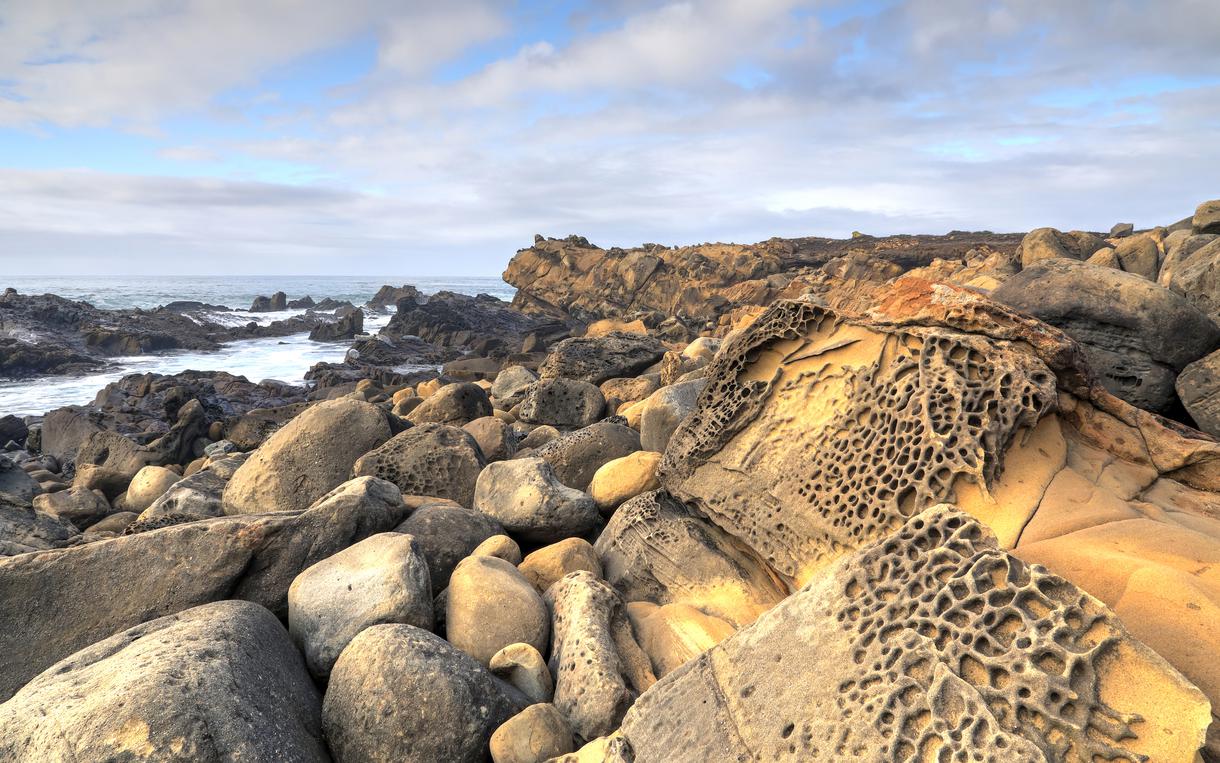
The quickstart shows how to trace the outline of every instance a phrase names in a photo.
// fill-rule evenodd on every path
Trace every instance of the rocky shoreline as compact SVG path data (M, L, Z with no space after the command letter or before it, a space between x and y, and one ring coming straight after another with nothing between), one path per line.
M312 332L351 345L345 361L312 367L308 388L211 372L131 375L102 389L93 403L0 423L0 759L606 762L788 760L1220 761L1220 400L1220 200L1177 223L1142 231L975 233L602 249L579 237L537 239L507 264L514 301L386 285L366 306L295 304L315 312L269 326L226 327L197 317L220 307L178 303L153 311L105 311L52 296L0 296L0 373L69 373L118 354L215 345L249 332ZM364 335L363 310L396 309L379 333ZM250 307L285 310L291 302L282 292ZM408 363L437 365L437 371L404 373Z

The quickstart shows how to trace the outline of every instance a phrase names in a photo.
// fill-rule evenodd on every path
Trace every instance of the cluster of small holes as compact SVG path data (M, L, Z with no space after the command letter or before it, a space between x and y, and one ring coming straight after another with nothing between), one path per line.
M600 390L591 384L564 378L543 379L531 385L527 390L521 406L521 414L524 421L547 424L559 427L584 426L590 424L601 415L604 404L604 399Z
M431 423L417 426L399 434L375 450L362 457L358 465L358 476L373 476L395 483L405 495L423 495L456 500L461 504L469 501L475 481L485 462L481 452L471 436L460 429L446 425Z
M1130 725L1140 718L1117 713L1099 698L1098 666L1122 636L1110 614L1071 584L1038 568L1032 568L981 541L980 525L956 511L936 511L908 522L898 534L861 556L856 574L844 585L846 604L837 617L843 629L854 636L852 659L860 668L860 676L839 686L839 706L846 715L862 711L877 733L889 742L887 760L1011 760L1013 740L1030 742L1051 761L1119 760L1140 761L1146 758L1121 747L1122 740L1135 737ZM973 692L947 691L934 675L938 662L971 687Z
M1054 377L1038 359L989 340L940 329L911 329L887 335L893 352L883 361L847 373L845 400L831 401L842 410L819 430L801 438L767 443L779 453L769 460L781 463L766 494L745 500L735 494L696 493L710 517L760 552L778 571L795 576L803 567L828 561L897 529L906 519L939 502L951 499L957 482L963 476L988 485L995 479L1004 449L1017 429L1035 424L1056 402ZM756 419L782 372L780 365L770 381L738 381L753 360L773 342L831 335L840 320L812 304L779 302L750 333L751 342L740 342L720 353L697 411L675 436L662 467L666 478L684 478L751 420ZM816 382L801 374L779 392L817 396Z
M175 512L143 519L136 519L123 530L122 535L132 535L190 522L198 521L203 518L197 515L179 512Z

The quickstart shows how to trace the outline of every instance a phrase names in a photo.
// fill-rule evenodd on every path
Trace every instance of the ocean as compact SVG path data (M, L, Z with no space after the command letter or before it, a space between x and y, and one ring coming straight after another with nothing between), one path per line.
M256 296L284 291L290 300L310 295L316 302L328 297L362 306L383 285L413 284L426 294L445 290L472 295L484 293L510 301L516 291L497 277L326 276L152 277L102 276L67 277L0 277L0 292L10 287L24 294L50 293L108 309L153 308L181 299L238 308L236 313L209 313L208 318L240 326L254 319L263 325L304 312L299 310L253 314L245 311ZM0 415L40 415L59 406L90 403L102 387L131 373L176 373L186 370L219 370L245 376L254 382L269 379L303 384L305 372L318 361L341 362L350 342L324 343L311 341L304 333L290 336L234 341L213 352L188 351L114 358L111 365L98 372L74 376L49 376L17 381L0 380ZM367 316L364 329L373 334L388 322L389 315Z

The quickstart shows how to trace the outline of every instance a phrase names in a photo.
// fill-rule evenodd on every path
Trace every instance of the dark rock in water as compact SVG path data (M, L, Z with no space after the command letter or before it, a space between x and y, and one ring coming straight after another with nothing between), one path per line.
M203 311L214 311L227 312L232 309L223 305L216 305L197 301L181 300L177 300L169 303L157 309L161 311L174 312L181 313Z
M289 301L286 306L290 309L306 309L315 307L315 303L311 296L307 295L305 297L298 299Z
M1138 407L1160 413L1172 414L1178 401L1173 386L1177 374L1189 363L1220 347L1220 330L1207 315L1178 294L1133 274L1061 258L1044 260L1012 277L993 293L995 299L1061 329L1081 343L1091 366L1109 391Z
M521 346L525 335L532 333L542 333L552 338L568 334L567 325L523 314L505 302L489 295L481 294L475 297L443 291L421 300L409 297L397 301L397 311L381 333L391 338L415 336L442 346L467 348L483 354L514 351Z
M362 631L341 654L331 675L323 706L323 728L332 752L338 761L443 761L455 763L480 763L487 759L488 742L495 729L528 704L523 695L493 676L486 668L442 639L416 627L400 624L381 624Z
M282 311L287 309L287 297L284 292L280 291L274 294L270 297L262 296L257 296L253 302L249 312L275 312Z
M309 334L309 338L314 341L331 342L350 339L363 332L363 325L364 313L358 309L353 309L334 322L318 324Z
M103 364L100 360L74 351L65 347L41 342L34 344L10 338L0 338L0 378L21 378L42 374L57 374L78 373L94 369Z
M11 556L30 552L62 547L80 531L69 521L35 509L25 503L0 492L0 557Z
M354 308L351 302L346 300L342 301L327 297L313 306L313 310L318 312L325 311L332 311L344 308Z
M394 529L410 512L395 487L383 483L370 489L368 480L353 480L321 499L306 511L188 521L159 529L65 549L0 559L0 564L0 670L0 700L7 698L41 671L75 651L139 623L213 601L234 598L261 603L282 618L287 615L287 589L300 571L368 536ZM51 537L45 529L36 540L44 544L65 541L66 527Z
M37 678L0 707L0 756L7 760L40 760L209 761L254 760L330 761L321 737L321 699L283 625L266 609L250 602L230 601L201 606L135 626L71 655Z
M369 301L368 306L375 309L382 310L392 305L397 305L400 300L407 299L419 304L427 299L414 285L405 285L398 287L383 285Z
M645 335L617 332L612 332L598 337L576 337L563 340L557 344L539 367L539 376L544 379L553 378L567 378L597 384L612 378L633 377L662 359L667 349L656 338Z

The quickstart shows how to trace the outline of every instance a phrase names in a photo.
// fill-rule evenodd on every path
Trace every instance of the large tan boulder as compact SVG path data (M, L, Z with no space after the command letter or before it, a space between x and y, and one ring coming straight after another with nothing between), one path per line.
M320 403L307 409L266 440L233 475L225 488L223 499L227 514L252 514L304 509L348 478L357 459L390 438L390 430L384 414L371 404L347 398Z
M133 478L126 491L125 509L139 513L143 511L170 489L174 484L182 479L182 475L162 466L153 466L149 465L142 468Z
M508 645L518 643L529 644L541 652L546 649L550 630L550 618L539 594L513 565L502 559L485 556L470 556L458 564L449 581L446 615L446 634L451 643L484 665L488 665L495 654Z

